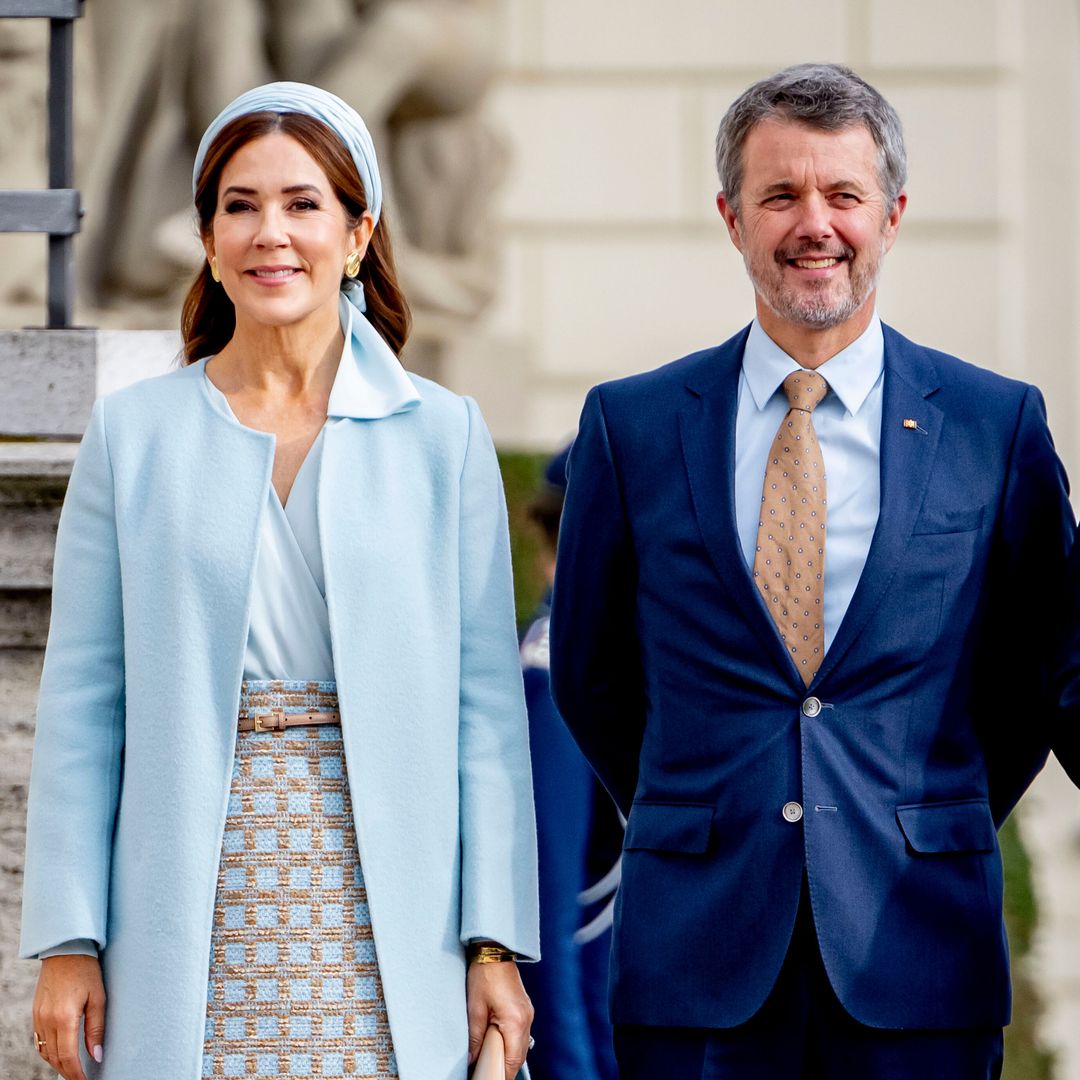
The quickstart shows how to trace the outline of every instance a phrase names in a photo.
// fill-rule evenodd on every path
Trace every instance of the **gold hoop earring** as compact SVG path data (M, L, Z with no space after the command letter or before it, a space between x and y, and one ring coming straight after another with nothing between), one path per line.
M212 256L208 259L211 276L215 282L220 283L221 279L216 256Z
M359 274L361 263L361 256L359 251L353 250L347 257L345 261L344 270L345 276L351 279L355 279Z

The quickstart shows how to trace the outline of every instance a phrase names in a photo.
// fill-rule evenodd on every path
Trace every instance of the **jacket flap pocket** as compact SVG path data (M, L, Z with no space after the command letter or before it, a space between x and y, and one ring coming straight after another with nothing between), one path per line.
M977 529L981 526L984 514L984 506L968 508L948 508L924 509L916 521L913 531L913 535L943 534L965 532Z
M700 854L707 850L711 833L713 810L712 805L676 803L635 802L629 816L624 846L625 850L644 849Z
M910 847L920 853L974 852L989 852L994 850L996 834L988 804L985 800L970 800L958 802L930 803L897 807L897 818Z

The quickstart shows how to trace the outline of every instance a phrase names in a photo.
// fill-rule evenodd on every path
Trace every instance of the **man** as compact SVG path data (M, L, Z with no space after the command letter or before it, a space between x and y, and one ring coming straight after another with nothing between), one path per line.
M635 1078L984 1078L998 1075L1011 995L1001 909L1002 873L995 829L1046 759L1050 710L1041 667L1051 647L1073 520L1038 390L919 346L879 322L874 304L881 261L896 239L906 204L906 160L899 119L878 92L842 66L803 64L751 86L728 110L718 133L719 209L756 290L756 319L729 341L646 374L596 387L587 398L571 460L552 615L552 670L556 705L628 821L614 939L611 1002L621 1074Z

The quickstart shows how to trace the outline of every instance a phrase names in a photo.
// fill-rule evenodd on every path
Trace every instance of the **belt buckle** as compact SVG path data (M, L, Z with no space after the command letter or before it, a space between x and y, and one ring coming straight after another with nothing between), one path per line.
M256 715L254 719L254 731L258 733L271 732L283 735L286 729L285 714L283 710L273 710L269 713Z

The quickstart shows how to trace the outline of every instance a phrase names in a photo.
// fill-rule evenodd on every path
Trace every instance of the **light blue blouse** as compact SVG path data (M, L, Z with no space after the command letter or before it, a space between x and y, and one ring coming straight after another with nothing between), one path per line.
M333 680L334 671L317 510L318 476L325 430L343 418L328 418L299 469L284 507L271 483L263 517L243 675L245 680ZM203 383L214 407L238 424L225 396L204 373Z

